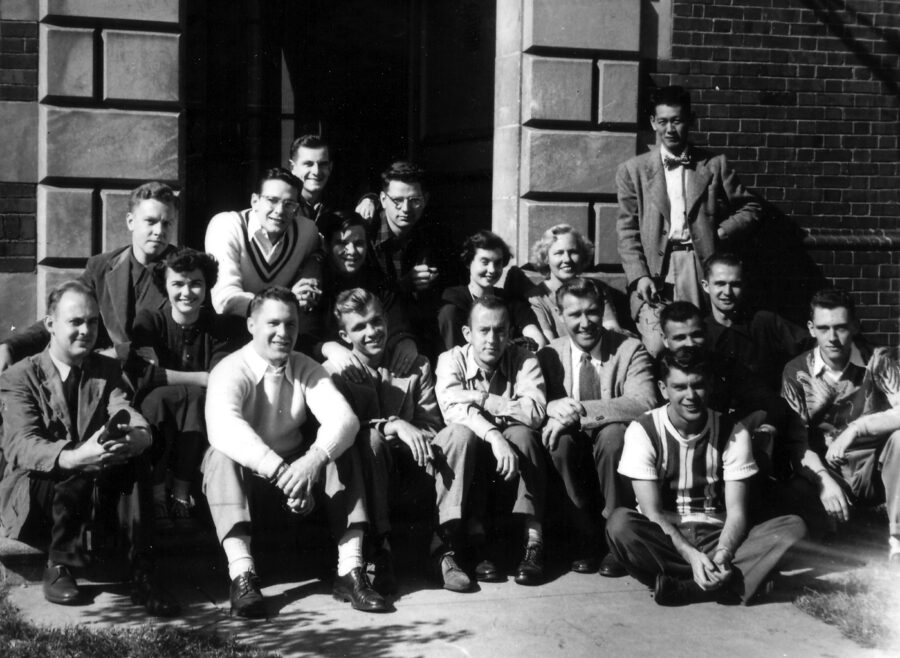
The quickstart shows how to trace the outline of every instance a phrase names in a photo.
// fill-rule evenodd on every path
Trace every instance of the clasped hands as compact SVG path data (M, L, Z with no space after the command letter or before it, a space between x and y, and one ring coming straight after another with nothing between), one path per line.
M290 464L282 463L273 478L275 486L285 494L287 507L293 512L300 515L310 514L315 507L315 499L313 489L320 478L324 467L328 460L324 452L314 447L301 457Z
M567 427L580 425L580 418L586 415L586 411L582 404L572 398L563 398L550 402L547 407L547 414L548 418L542 430L542 443L550 452L556 448L560 435Z
M147 427L134 427L119 424L118 428L123 434L120 438L110 439L100 444L99 439L104 434L105 428L101 428L85 441L72 448L66 448L59 453L58 462L59 467L63 469L88 473L96 473L110 467L122 464L143 453L152 443L152 437Z
M691 552L688 561L691 567L694 580L702 590L709 591L718 589L728 581L733 573L731 564L733 556L729 550L723 547L718 547L711 559L705 552L695 549Z

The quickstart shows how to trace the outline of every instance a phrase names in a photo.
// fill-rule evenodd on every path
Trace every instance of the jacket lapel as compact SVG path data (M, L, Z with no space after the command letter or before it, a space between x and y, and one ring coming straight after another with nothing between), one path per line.
M77 421L79 437L86 437L92 420L101 399L104 382L103 378L95 375L94 359L89 357L83 365L83 371L81 385L79 389L78 412L78 417Z
M567 394L571 394L572 388L573 375L571 367L571 345L570 340L567 336L562 342L559 352L563 367L564 375L563 387Z
M42 380L41 384L44 389L46 397L50 406L57 416L63 420L69 436L69 440L77 442L80 436L72 422L66 402L62 381L56 367L50 358L48 348L41 353L39 361Z
M713 176L712 172L706 167L706 160L694 162L694 166L689 166L685 168L685 208L689 223L698 215L693 211L696 205L708 187L709 183Z
M110 262L110 266L104 276L108 293L108 299L112 302L107 305L114 316L116 320L115 326L111 326L110 323L104 323L113 343L119 343L128 339L125 335L118 335L120 328L123 332L128 322L126 304L116 303L120 301L129 299L130 248L126 248L119 256ZM103 309L103 300L98 300Z
M654 147L650 152L645 171L649 186L649 196L650 202L662 218L663 222L663 226L662 235L667 235L669 228L670 205L666 185L665 176L658 147Z

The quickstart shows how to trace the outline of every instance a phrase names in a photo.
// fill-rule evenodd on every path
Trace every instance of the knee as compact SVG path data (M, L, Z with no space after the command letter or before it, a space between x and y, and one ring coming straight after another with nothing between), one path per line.
M610 541L620 541L630 534L632 518L636 512L628 508L619 507L612 512L606 521L606 533Z
M579 453L575 438L569 434L560 435L556 446L553 450L549 451L550 458L554 465L558 470L562 467L571 467L577 460Z
M599 457L617 457L621 455L624 447L625 424L616 423L604 427L597 432L594 439L594 446L595 454Z
M540 451L542 445L540 435L537 431L522 425L513 425L502 432L509 442L525 454L533 454Z

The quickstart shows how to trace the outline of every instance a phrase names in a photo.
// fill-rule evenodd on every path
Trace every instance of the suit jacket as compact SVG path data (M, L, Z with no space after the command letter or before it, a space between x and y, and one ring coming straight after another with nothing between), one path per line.
M369 371L363 383L355 383L336 374L336 368L330 360L323 365L360 420L360 426L374 426L395 416L410 423L432 436L444 426L436 400L434 374L427 359L419 355L408 375L400 377L384 365L376 371L380 381ZM391 354L386 354L384 361L389 362Z
M79 279L93 291L98 301L101 323L95 348L99 350L114 345L118 357L123 360L127 357L130 346L132 324L139 309L134 307L130 290L130 262L131 244L129 246L106 252L91 257ZM9 346L16 361L39 352L49 343L49 335L41 320L25 330L2 341ZM152 310L160 309L167 302L164 295L152 287L142 307ZM160 257L164 258L177 248L170 244Z
M47 349L40 353L22 360L0 375L0 410L3 416L3 431L0 443L7 462L0 484L0 532L6 536L17 537L30 511L29 477L31 473L52 477L64 477L57 468L59 452L89 438L102 427L114 413L123 408L131 413L131 426L148 427L147 421L129 405L130 390L123 381L118 361L93 353L82 363L83 373L79 390L77 427L72 423L64 395L63 383Z
M590 430L614 423L628 423L657 405L657 393L652 360L640 340L615 331L604 331L601 341L601 368L600 372L601 400L580 401L587 413L581 420L582 429ZM554 340L537 354L546 381L548 402L570 397L573 389L572 354L571 339L567 336Z
M619 209L617 219L618 249L629 286L646 275L658 280L665 277L664 266L670 223L670 210L664 170L658 145L646 153L632 158L619 166L616 177ZM729 242L748 233L761 217L761 207L755 196L745 189L723 155L717 155L692 146L690 150L692 163L685 170L685 205L698 268L719 248L721 242ZM642 302L632 296L632 315L636 316ZM716 233L720 228L724 234L721 240Z

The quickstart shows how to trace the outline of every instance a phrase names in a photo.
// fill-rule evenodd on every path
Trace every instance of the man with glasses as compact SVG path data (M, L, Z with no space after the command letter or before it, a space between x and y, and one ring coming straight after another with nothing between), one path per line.
M219 213L211 219L206 232L205 250L216 258L219 264L219 278L212 290L212 303L217 312L246 316L250 302L256 293L269 286L283 286L291 289L304 311L315 307L321 293L320 279L322 254L320 240L314 222L298 213L301 183L295 175L283 168L273 168L265 171L260 179L258 191L251 195L251 209Z
M418 337L426 342L420 346L420 351L435 356L440 351L436 319L443 288L450 283L447 254L454 251L452 242L431 222L421 222L428 202L428 194L424 186L424 171L411 162L398 161L392 164L382 175L381 207L370 227L370 235L373 245L373 253L381 269L392 279L396 281L413 314L411 320Z

